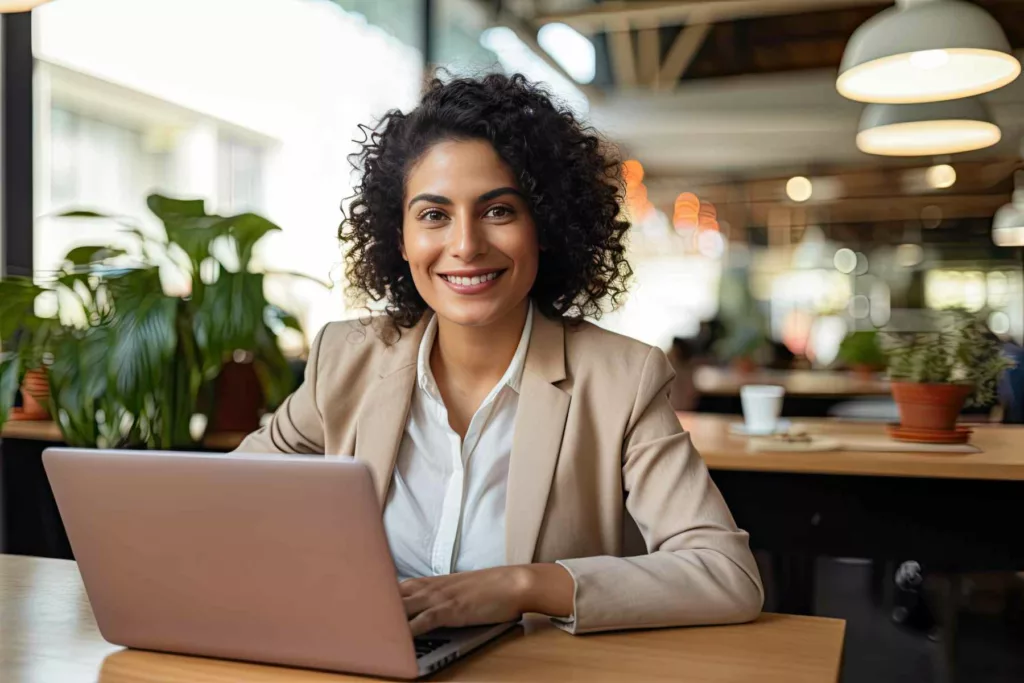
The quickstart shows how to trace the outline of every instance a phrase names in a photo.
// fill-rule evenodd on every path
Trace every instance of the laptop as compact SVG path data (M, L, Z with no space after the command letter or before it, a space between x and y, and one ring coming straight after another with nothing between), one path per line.
M435 631L420 639L411 636L369 469L352 459L266 455L67 449L46 449L43 461L102 636L111 643L141 649L409 679L429 674L512 628L512 624Z

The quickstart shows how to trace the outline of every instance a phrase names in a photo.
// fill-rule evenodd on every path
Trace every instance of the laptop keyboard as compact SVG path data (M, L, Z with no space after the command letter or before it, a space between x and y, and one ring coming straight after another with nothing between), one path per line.
M437 638L414 638L414 645L417 658L423 657L451 642L449 639Z

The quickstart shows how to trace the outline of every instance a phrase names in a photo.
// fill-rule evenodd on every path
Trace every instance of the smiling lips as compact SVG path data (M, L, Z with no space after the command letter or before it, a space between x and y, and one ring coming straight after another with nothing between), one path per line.
M506 270L499 270L442 274L437 274L453 290L461 294L476 294L492 287L496 281Z

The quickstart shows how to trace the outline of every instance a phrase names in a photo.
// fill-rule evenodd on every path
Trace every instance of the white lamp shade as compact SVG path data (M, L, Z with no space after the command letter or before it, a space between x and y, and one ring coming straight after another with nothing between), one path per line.
M1012 196L1012 201L999 209L994 215L992 235L993 241L997 246L1010 247L1017 247L1024 246L1024 172L1018 171L1015 178L1015 190Z
M841 95L853 100L876 103L914 103L942 101L967 97L995 90L1015 80L1021 72L1021 64L1011 53L1011 47L998 22L979 6L960 0L906 0L895 7L882 11L857 29L846 46L836 86Z
M29 11L36 7L50 1L48 0L0 0L0 13L13 13Z
M856 141L857 147L862 151L870 154L890 156L922 156L958 153L982 149L998 143L1001 138L1001 131L993 121L985 106L978 99L963 99L947 102L902 105L878 104L868 105L863 112Z

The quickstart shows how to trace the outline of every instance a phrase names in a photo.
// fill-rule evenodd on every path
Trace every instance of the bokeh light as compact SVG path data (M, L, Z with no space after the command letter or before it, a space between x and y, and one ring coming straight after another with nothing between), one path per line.
M786 193L789 198L796 202L804 202L810 199L813 193L813 187L812 183L808 178L801 176L795 176L788 180L786 186Z
M840 273L849 274L853 272L857 265L857 256L855 252L848 248L842 248L836 251L833 259L833 263L835 267Z

